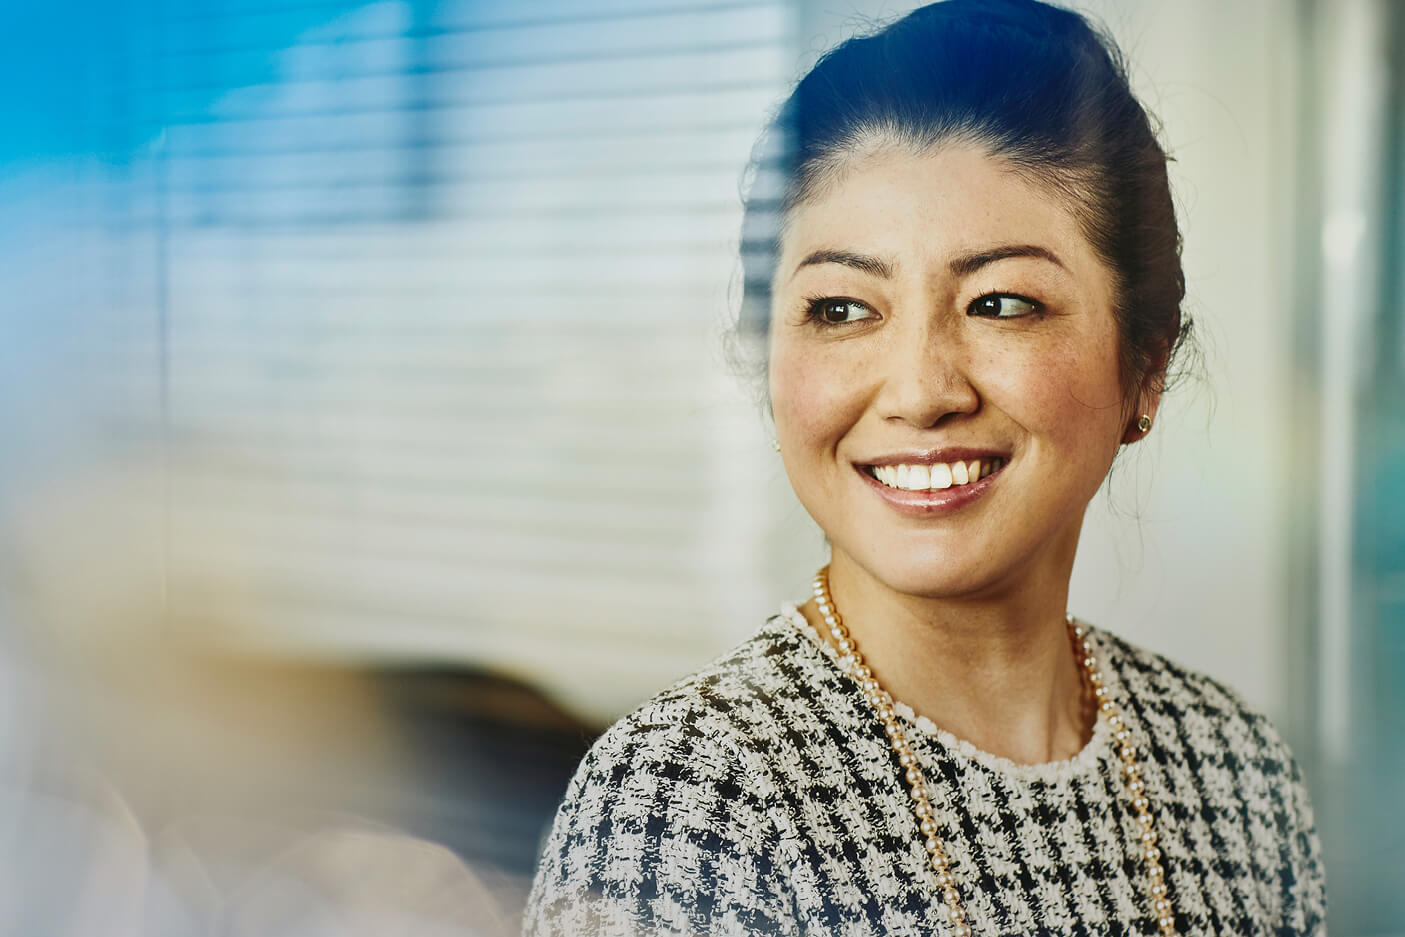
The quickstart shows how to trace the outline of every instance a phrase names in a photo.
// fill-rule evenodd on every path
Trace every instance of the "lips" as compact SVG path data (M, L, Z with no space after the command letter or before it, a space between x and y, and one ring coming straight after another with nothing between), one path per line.
M854 464L855 470L875 494L892 509L905 516L918 519L947 515L983 499L985 494L997 483L1011 458L1006 452L968 448L948 448L943 450L911 451Z

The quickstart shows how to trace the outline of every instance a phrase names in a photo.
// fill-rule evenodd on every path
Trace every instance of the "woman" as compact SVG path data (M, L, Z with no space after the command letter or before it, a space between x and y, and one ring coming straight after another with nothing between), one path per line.
M741 326L767 335L769 394L779 449L797 496L831 541L832 557L803 607L787 609L733 653L667 691L609 730L578 769L547 845L526 918L527 934L1321 934L1325 891L1309 803L1293 758L1273 729L1222 686L1064 615L1082 515L1120 448L1150 433L1169 367L1186 334L1178 235L1162 152L1111 45L1075 14L1028 0L947 0L833 50L802 80L775 120L748 204L747 291Z

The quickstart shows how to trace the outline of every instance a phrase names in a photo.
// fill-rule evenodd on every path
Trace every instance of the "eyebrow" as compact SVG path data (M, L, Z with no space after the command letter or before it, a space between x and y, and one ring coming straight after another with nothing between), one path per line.
M1038 245L1028 244L1015 244L1000 246L961 255L952 260L949 266L954 275L962 277L969 276L987 265L1003 260L1014 258L1034 258L1046 260L1062 268L1067 269L1055 252ZM792 275L807 266L835 263L850 267L885 279L892 279L895 266L878 257L843 250L821 249L813 252L800 261Z
M1014 245L1004 245L959 256L950 262L950 270L957 276L968 276L989 264L1006 259L1026 257L1044 259L1066 270L1065 266L1055 252L1041 246L1029 244L1018 244Z
M886 279L893 278L893 265L877 257L841 250L821 249L813 252L800 261L792 275L807 266L834 263L844 265Z

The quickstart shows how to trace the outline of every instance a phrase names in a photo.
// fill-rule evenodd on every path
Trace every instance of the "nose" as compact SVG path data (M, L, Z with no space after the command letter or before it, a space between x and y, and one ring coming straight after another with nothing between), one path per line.
M969 351L958 328L939 328L930 323L907 330L897 330L877 365L881 370L881 386L875 402L879 413L886 420L903 422L920 429L933 428L977 411L980 405L980 396L972 382Z

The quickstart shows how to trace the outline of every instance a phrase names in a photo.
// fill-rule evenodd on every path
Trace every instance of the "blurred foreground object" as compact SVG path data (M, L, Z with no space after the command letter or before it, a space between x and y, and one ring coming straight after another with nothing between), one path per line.
M4 516L2 654L8 699L0 755L0 935L97 935L417 935L511 934L540 832L589 733L509 680L371 670L338 662L288 663L232 650L247 611L238 563L230 562L196 581L166 582L139 549L133 527L151 510L149 476L140 470L60 481L46 492L22 487ZM174 618L161 600L176 588L199 599Z

